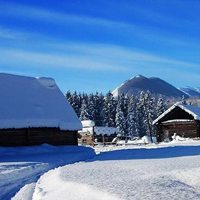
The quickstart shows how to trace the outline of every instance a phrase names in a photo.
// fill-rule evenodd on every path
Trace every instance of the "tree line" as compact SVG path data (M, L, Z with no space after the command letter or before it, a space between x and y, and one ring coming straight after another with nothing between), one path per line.
M145 135L153 136L155 131L152 125L153 120L166 110L167 106L166 100L163 96L156 97L149 92L142 91L138 95L134 96L126 96L122 94L115 99L110 91L105 95L97 92L94 94L77 93L76 91L72 93L69 90L66 94L67 99L74 109L80 120L93 120L96 126L117 127L123 136L137 137L141 137Z

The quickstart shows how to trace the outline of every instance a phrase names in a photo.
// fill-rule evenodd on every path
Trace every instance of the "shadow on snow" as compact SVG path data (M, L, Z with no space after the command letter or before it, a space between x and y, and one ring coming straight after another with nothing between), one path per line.
M171 158L175 157L192 156L200 155L200 146L175 146L173 147L165 147L150 149L140 148L142 149L130 149L116 150L108 152L103 152L98 155L95 157L95 161L116 160L122 160L141 159L156 159Z
M95 153L93 149L85 147L71 146L60 146L56 147L48 145L40 145L42 146L16 147L0 147L0 199L10 200L20 188L27 184L37 181L40 176L49 170L57 167L65 165L70 164L88 159L91 159L95 157ZM8 170L11 173L3 173Z

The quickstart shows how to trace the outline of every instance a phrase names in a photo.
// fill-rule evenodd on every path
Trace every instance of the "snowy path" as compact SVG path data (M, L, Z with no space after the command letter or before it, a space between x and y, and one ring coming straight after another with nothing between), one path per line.
M55 147L48 145L43 145L35 147L28 147L6 148L0 148L0 199L6 200L10 200L20 188L22 188L24 185L36 182L39 177L44 173L53 168L71 163L91 158L95 156L95 154L92 149L83 147L75 147L65 146Z
M139 200L143 199L148 200L158 200L162 199L169 200L176 199L187 200L189 199L200 200L200 146L178 146L176 147L168 147L149 149L128 149L112 151L99 154L95 159L88 162L77 163L52 170L40 177L36 185L33 195L33 200L60 200L64 199L73 200L98 200L102 199L111 200Z
M47 165L49 164L41 163L42 164L36 163L27 163L23 164L23 162L21 163L14 163L10 162L12 163L1 163L0 166L0 195L1 199L9 199L24 185L28 183L30 183L37 180L41 174L45 172L51 167Z

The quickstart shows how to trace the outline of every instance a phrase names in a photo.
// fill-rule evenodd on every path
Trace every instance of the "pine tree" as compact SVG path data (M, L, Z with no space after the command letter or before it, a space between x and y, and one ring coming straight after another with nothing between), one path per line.
M162 114L167 108L166 103L165 105L164 100L162 96L160 96L157 102L157 105L155 109L156 111L156 118Z
M144 121L146 130L146 134L150 136L151 142L153 142L153 139L152 138L154 134L154 131L152 123L155 118L155 97L154 99L149 91L147 91L144 96Z
M104 99L103 114L103 125L106 126L111 127L115 127L115 123L116 107L116 101L113 96L111 92L109 91L106 95Z
M78 95L76 91L71 95L70 100L71 104L74 110L79 117L80 114L80 100Z
M94 99L94 95L92 94L90 94L88 98L88 106L87 104L88 108L87 106L88 117L89 119L94 121L95 117L95 112Z
M81 109L80 118L81 122L83 120L89 120L89 117L87 104L85 99L83 99Z
M145 94L143 91L139 94L138 101L136 104L136 121L135 119L136 125L136 132L139 137L143 137L146 133L146 131L144 123L145 116L144 109L144 102Z
M124 115L125 119L127 117L128 113L128 106L129 98L122 93L118 98L118 102L116 103L119 103L122 111Z
M138 135L136 125L136 101L134 97L135 96L131 96L129 99L128 108L127 122L127 127L128 135L131 137L137 137Z
M70 102L71 96L71 92L68 90L66 94L66 97L69 103L72 103Z
M126 122L123 112L122 112L120 103L119 101L117 107L116 112L116 116L115 120L116 126L119 130L120 133L124 136L126 136Z
M94 101L94 117L95 125L98 126L102 126L103 124L103 111L102 113L104 101L104 97L102 93L99 94L97 91L96 94L95 94L93 99Z

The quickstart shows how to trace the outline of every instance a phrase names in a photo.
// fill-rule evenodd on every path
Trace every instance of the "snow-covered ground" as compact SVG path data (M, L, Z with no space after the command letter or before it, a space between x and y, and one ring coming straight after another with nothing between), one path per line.
M136 149L143 148L148 149L165 147L182 146L196 146L200 145L200 140L199 138L193 139L187 138L183 138L177 135L178 136L175 136L174 140L170 142L163 142L158 144L148 144L148 142L150 143L150 138L149 138L145 136L143 138L134 140L128 140L126 144L124 140L117 141L117 145L104 145L100 143L100 144L95 147L95 150L97 154L104 152L116 150L129 149ZM152 139L155 140L155 138Z
M51 170L40 177L35 185L27 185L21 189L14 199L53 200L60 200L64 199L73 200L117 200L166 199L179 199L183 200L194 199L200 199L200 141L186 140L188 141L177 141L169 143L164 143L157 145L151 145L139 146L133 145L104 147L100 146L95 149L98 153L96 157L86 161L68 165Z
M25 185L25 189L22 190L21 194L24 193L22 199L29 196L31 190L34 190L35 183L40 176L44 173L51 169L56 167L61 166L79 161L86 160L95 156L94 152L91 148L72 146L58 146L58 147L47 145L40 145L42 146L26 147L1 147L0 150L0 199L4 200L11 199L19 189ZM26 193L28 188L30 192Z
M97 154L95 157L93 149L81 147L54 147L45 145L35 148L34 153L32 147L17 148L17 152L7 148L0 148L0 153L6 155L1 158L0 173L0 199L8 199L14 195L13 200L60 200L64 199L73 200L117 200L166 199L179 199L183 200L194 199L200 199L200 140L187 140L181 141L180 138L178 140L168 143L140 145L100 146L94 147ZM49 171L48 170L55 167L59 167ZM25 152L23 148L27 148Z

